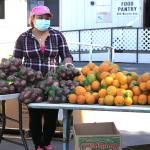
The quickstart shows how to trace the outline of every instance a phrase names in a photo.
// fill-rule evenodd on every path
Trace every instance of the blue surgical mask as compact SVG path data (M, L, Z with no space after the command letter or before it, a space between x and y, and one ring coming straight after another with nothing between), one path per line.
M40 31L46 31L50 26L50 20L42 19L36 19L34 24L35 28L36 28Z

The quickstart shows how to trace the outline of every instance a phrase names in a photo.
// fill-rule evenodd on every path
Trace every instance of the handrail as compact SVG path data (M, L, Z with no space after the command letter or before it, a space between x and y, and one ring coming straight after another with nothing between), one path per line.
M113 63L114 61L114 57L115 51L113 47L103 46L95 44L91 44L78 42L73 42L69 41L66 43L71 44L81 45L90 46L89 53L89 62L92 62L92 55L93 47L99 47L103 49L103 48L107 48L108 50L108 60Z

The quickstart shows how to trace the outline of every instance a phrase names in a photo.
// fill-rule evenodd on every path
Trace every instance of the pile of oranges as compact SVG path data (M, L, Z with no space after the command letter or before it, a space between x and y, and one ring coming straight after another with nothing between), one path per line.
M76 104L74 103L81 104L94 104L99 103L97 104L104 105L129 106L133 104L142 104L140 105L150 104L150 73L145 73L140 76L135 72L124 71L120 71L120 67L116 64L112 63L108 61L103 61L98 67L97 65L93 63L89 63L81 69L81 73L80 75L75 77L74 80L78 81L80 84L80 86L75 87L74 93L68 95L68 101L71 103Z

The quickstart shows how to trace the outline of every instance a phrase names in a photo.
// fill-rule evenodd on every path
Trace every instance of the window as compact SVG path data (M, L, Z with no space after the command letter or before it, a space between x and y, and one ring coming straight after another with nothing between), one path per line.
M51 26L59 27L59 0L27 0L27 11L28 15L27 16L29 17L30 12L33 7L40 5L44 5L50 8L50 9L54 16L53 17L51 21Z
M0 19L4 19L5 17L5 5L4 0L0 0Z

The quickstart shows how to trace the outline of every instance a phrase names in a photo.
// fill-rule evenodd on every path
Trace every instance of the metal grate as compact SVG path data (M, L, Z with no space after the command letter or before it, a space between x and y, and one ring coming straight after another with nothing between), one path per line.
M143 51L150 51L150 29L139 29L138 44L139 42L138 50Z
M125 52L129 52L142 51L143 53L146 52L150 53L150 28L108 28L104 29L100 28L101 29L78 30L67 32L64 31L63 33L68 41L74 42L78 42L90 44L97 44L102 46L112 47L118 50ZM78 51L80 48L81 52L88 52L89 50L87 46L82 46L80 47L76 45L71 45L70 47L71 51ZM93 48L93 51L98 51L101 49Z
M78 42L79 40L79 35L78 31L74 31L70 32L63 32L63 34L65 37L68 43L71 41ZM79 50L79 46L78 45L68 44L69 48L72 52L78 52Z
M113 32L113 40L112 38L113 43L113 47L117 50L136 50L137 48L137 30L133 29L114 29Z

